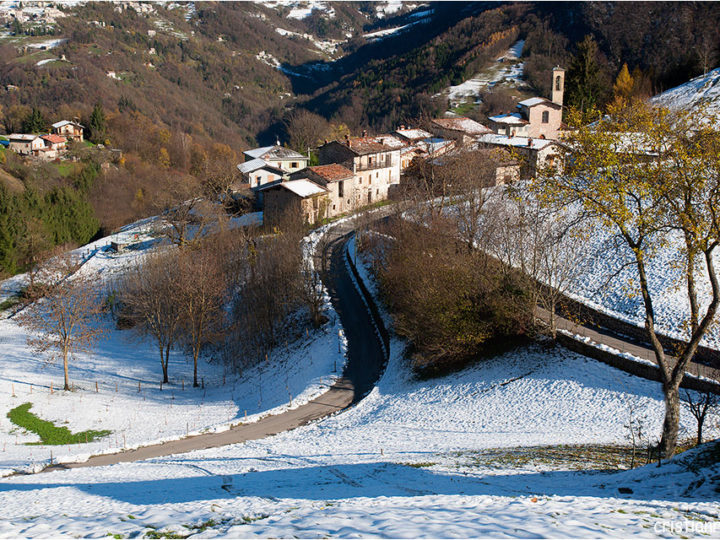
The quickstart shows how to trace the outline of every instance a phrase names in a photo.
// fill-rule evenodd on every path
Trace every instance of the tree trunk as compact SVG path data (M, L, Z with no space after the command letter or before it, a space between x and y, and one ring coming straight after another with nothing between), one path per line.
M68 351L65 346L63 349L63 357L64 379L64 390L70 390L69 379L68 361L67 359Z
M167 345L165 349L165 355L163 363L162 362L163 368L163 383L165 384L169 382L168 376L169 356L170 349L170 345Z
M703 426L705 418L704 414L700 417L698 421L697 432L697 445L698 445L702 444L703 436Z
M199 347L195 348L194 348L193 352L194 366L194 380L193 384L194 388L199 386L198 381L198 365Z
M660 454L665 459L669 459L674 455L677 443L679 431L680 411L679 389L677 385L668 386L664 385L665 407L666 409L660 446Z

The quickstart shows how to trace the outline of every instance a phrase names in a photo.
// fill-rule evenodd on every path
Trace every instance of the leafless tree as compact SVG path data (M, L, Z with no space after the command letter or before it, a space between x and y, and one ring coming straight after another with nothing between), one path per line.
M175 284L175 296L177 300L183 339L192 352L194 367L193 386L198 387L198 359L203 345L221 334L221 327L223 320L223 307L227 299L227 282L223 274L219 253L205 246L196 249L183 251L177 255L178 271L178 278Z
M105 331L99 321L103 308L99 299L94 277L79 271L80 262L69 254L52 259L43 269L35 284L35 288L39 293L40 299L17 316L18 323L32 332L26 341L38 352L52 351L53 355L62 358L64 373L64 390L70 390L69 375L69 359L76 354L90 351Z
M685 389L680 399L687 405L691 412L697 423L697 444L700 445L703 441L703 432L704 424L708 414L717 410L720 405L720 395L710 391L709 389L703 392L696 392ZM720 377L720 370L706 366L696 365L696 375L707 377L717 381Z
M182 313L177 298L177 283L180 276L177 260L177 251L166 251L147 255L127 272L118 288L120 300L124 310L124 316L135 322L135 327L139 332L153 337L157 345L162 367L163 383L168 383L169 353L176 343L181 327L180 321Z

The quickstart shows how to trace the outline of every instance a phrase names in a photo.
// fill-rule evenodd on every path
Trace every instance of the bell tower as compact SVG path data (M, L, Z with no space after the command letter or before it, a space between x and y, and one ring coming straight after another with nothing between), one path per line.
M564 84L565 74L565 70L557 65L552 71L552 82L551 80L552 88L552 102L562 106L563 104Z

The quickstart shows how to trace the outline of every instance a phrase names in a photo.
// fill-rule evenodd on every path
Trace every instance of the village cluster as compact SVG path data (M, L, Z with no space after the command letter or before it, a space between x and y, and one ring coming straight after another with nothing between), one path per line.
M456 116L432 119L427 130L402 126L388 134L369 136L364 131L361 137L346 136L343 141L327 141L318 148L319 166L309 166L309 157L280 145L257 148L244 152L245 161L238 165L244 187L254 191L259 206L263 208L265 223L273 224L289 212L299 212L310 225L388 198L399 185L401 176L416 158L441 161L443 156L453 153L492 148L500 159L495 159L495 183L500 184L525 176L533 176L539 167L555 166L559 155L559 140L565 127L562 121L562 109L565 71L557 66L552 73L552 100L536 96L517 103L517 112L489 117L489 127L468 118Z
M46 160L52 160L62 157L67 149L67 143L70 141L83 142L84 127L76 120L71 121L63 120L52 124L52 132L47 134L23 134L15 133L8 135L6 141L0 141L5 146L20 155L34 157Z

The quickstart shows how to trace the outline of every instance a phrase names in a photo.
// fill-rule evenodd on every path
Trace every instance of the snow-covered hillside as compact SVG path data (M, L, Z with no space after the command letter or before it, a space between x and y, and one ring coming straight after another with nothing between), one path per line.
M62 365L32 351L26 343L27 332L12 319L0 320L0 343L3 353L0 375L0 418L0 475L48 464L51 457L56 462L80 460L94 454L115 452L156 442L181 438L188 434L222 430L233 424L248 422L298 406L324 393L344 366L344 352L338 352L340 323L326 297L326 308L331 320L321 331L302 336L271 354L267 362L238 375L226 369L222 361L210 355L203 357L198 371L203 380L203 388L192 388L193 364L179 349L171 353L169 372L171 381L160 389L161 370L156 347L150 339L141 339L129 330L117 330L112 320L103 321L108 333L91 354L78 354L70 361L70 380L77 388L72 392L59 391L63 381ZM151 218L126 227L121 232L83 247L75 252L87 259L80 272L93 276L109 286L112 280L146 253L162 244L156 233L157 219ZM111 430L111 434L94 442L67 446L38 445L38 437L15 426L5 415L9 410L28 402L32 403L31 412L43 419L68 428L74 433L89 430ZM24 275L0 283L0 301L24 285ZM108 248L111 241L135 244L136 248L117 253ZM253 222L257 215L249 214L239 219L237 225Z
M720 68L717 68L704 75L699 76L679 86L662 93L652 98L651 101L654 105L683 110L688 110L702 105L707 106L708 110L720 112Z
M565 458L551 461L537 448L516 454L518 447L583 443L626 443L628 419L641 420L650 436L658 434L663 410L659 384L634 377L564 350L524 346L456 374L429 381L416 381L409 373L402 352L403 344L394 340L388 370L372 393L356 406L331 418L264 440L136 463L4 479L0 486L0 502L4 511L0 529L1 536L106 535L132 536L273 537L588 537L663 536L663 527L682 527L686 537L710 530L720 517L720 508L715 491L719 467L694 453L667 464L618 473L603 471L605 465L583 458L582 447L555 447ZM684 410L683 426L692 427ZM708 435L719 434L715 426Z
M446 93L452 107L454 107L468 100L477 101L480 92L501 83L506 83L512 85L517 85L521 79L523 73L524 65L519 59L524 45L524 40L519 40L503 55L497 59L495 63L459 85L451 86L441 94Z

